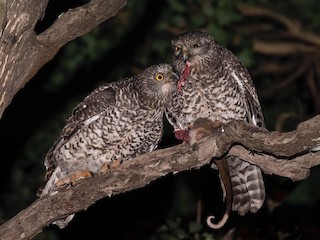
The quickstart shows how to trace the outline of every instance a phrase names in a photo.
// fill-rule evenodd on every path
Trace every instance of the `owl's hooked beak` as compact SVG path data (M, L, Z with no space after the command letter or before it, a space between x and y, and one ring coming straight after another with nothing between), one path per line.
M180 80L179 79L178 73L177 75L174 71L172 74L174 80L176 81Z
M185 62L189 59L189 52L187 48L183 48L182 51L182 57Z

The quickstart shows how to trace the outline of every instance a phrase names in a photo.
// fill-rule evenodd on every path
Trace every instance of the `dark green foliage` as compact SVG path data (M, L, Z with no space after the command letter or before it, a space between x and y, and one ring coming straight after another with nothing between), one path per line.
M197 234L200 237L199 233L202 231L203 227L201 224L194 222L190 222L187 231L181 227L181 219L171 220L167 219L165 224L161 226L157 229L156 234L157 238L163 240L183 240L194 239ZM203 233L201 237L203 237L200 239L209 240L214 239L212 235L213 234Z

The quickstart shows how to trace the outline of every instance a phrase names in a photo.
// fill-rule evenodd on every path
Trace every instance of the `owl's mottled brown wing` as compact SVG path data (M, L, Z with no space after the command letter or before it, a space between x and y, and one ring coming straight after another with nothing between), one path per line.
M246 107L247 115L246 119L248 122L260 127L264 127L264 119L262 111L258 97L251 77L248 71L242 63L236 57L231 51L225 49L224 58L226 62L226 70L229 71L229 75L236 83L243 92L244 96L243 96L246 101Z
M67 120L67 124L62 131L61 136L67 140L76 132L83 127L89 124L94 121L107 110L115 105L116 101L115 94L116 96L116 86L112 85L104 86L99 88L94 91L89 95L80 103L76 106L71 115Z
M80 103L75 107L71 115L67 120L67 122L61 133L47 153L44 163L46 168L46 172L43 185L38 189L37 195L40 196L42 190L46 183L49 179L56 167L56 163L53 154L54 150L62 146L76 133L91 123L95 121L106 111L114 106L116 102L116 97L117 86L113 84L109 84L98 88L89 95Z
M179 94L178 91L175 91L172 96L172 97L171 101L168 102L165 110L165 114L166 118L171 125L173 126L174 130L180 129L184 129L184 127L182 123L180 121L181 119L176 115L180 113L181 109L181 107L179 103L178 97L177 95Z
M255 212L261 208L265 198L265 190L261 170L256 166L248 163L239 158L231 156L226 159L229 167L232 185L234 190L233 199L233 210L238 212L241 215L245 215L248 211ZM225 53L226 65L226 69L229 73L230 78L238 85L245 101L245 105L246 115L244 120L252 124L260 127L264 127L264 119L260 104L251 76L243 64L227 49Z

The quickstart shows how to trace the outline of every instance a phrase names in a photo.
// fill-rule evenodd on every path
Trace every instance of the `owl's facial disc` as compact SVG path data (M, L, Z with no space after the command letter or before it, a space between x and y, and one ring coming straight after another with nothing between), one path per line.
M201 60L208 52L210 48L210 44L208 42L202 41L198 39L193 40L195 41L189 41L185 43L183 48L181 49L185 49L183 57L183 59L185 63L190 62L191 66L195 67L196 66L199 64L199 60Z
M154 79L157 83L158 84L154 85L157 89L156 92L159 92L159 89L161 93L166 95L167 94L170 92L175 91L175 86L177 79L177 74L172 71L172 67L168 65L167 64L166 68L158 69L158 70L154 75Z
M164 80L161 86L161 89L162 93L167 93L172 92L172 90L174 86L173 82L169 80L165 80L165 82Z
M189 58L190 56L190 52L188 48L185 44L181 45L179 44L175 44L173 41L172 45L173 49L173 55L178 59L182 60L186 62Z
M185 62L189 60L190 56L190 51L188 50L189 49L184 47L182 50L182 54L181 52L182 56L182 58Z

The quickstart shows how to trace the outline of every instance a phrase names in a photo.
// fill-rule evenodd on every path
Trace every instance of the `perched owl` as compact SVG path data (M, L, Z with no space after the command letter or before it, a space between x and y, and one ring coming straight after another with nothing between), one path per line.
M154 150L161 139L163 124L163 119L166 103L171 101L172 93L176 91L176 75L169 64L160 64L149 67L139 74L120 81L107 84L100 87L95 90L76 106L61 133L45 157L45 164L47 171L45 177L45 185L40 194L42 196L54 191L57 185L75 181L88 175L103 171L109 165L131 159L138 155ZM73 218L71 214L67 219L55 221L61 229Z
M182 34L172 41L173 53L173 60L172 64L174 71L176 71L180 78L178 86L178 91L174 93L172 102L166 111L166 115L169 121L175 127L176 136L183 138L187 135L182 132L191 129L196 119L201 118L207 118L214 122L226 123L232 120L243 120L258 126L264 127L264 120L259 101L251 78L247 70L237 57L228 50L216 42L214 38L205 32L195 31L192 31ZM248 212L256 212L263 204L265 197L265 190L261 170L256 166L246 162L236 157L231 156L227 158L233 191L233 204L232 209L242 215Z

